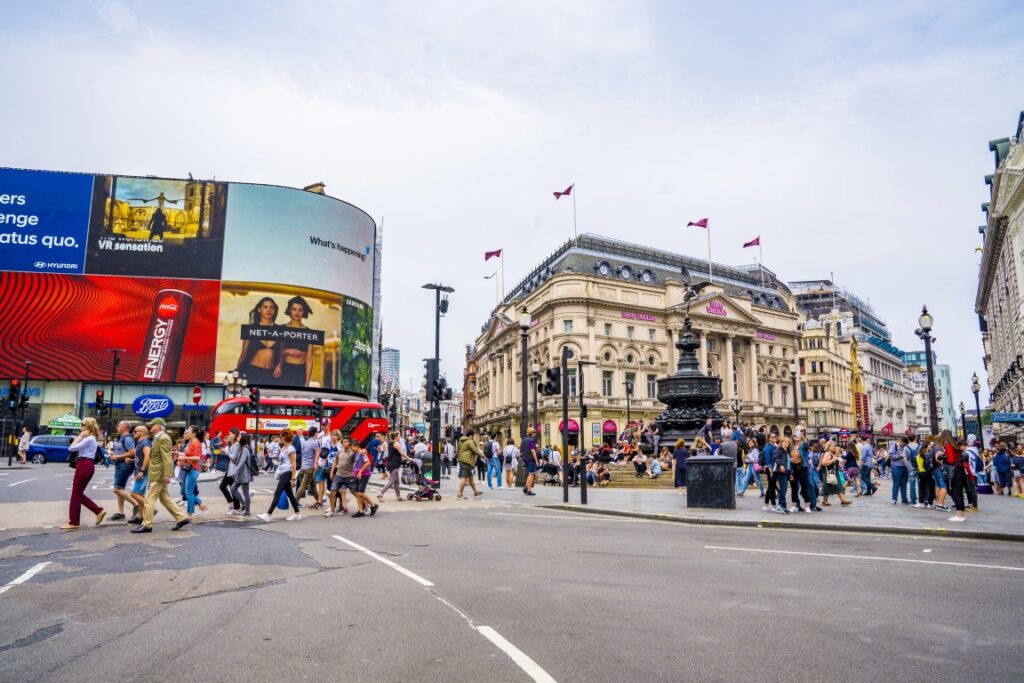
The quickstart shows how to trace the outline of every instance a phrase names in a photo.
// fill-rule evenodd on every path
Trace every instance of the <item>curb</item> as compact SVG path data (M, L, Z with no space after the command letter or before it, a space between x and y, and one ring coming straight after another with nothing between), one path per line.
M690 515L679 515L602 509L572 504L552 504L535 506L539 508L562 510L584 513L672 522L677 523L710 526L723 526L768 529L834 531L914 536L931 536L1014 542L1024 543L1024 535L1007 533L936 527L886 527L863 525L851 525L808 523L784 524L781 519L745 520L737 520L710 518Z

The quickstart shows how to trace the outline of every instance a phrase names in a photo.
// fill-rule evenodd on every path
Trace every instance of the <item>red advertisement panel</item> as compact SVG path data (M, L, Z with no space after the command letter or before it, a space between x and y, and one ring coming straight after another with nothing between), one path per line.
M65 379L91 381L110 381L113 369L111 349L119 349L118 382L209 382L213 380L220 284L215 281L102 276L1 272L0 277L0 377L23 377L26 359L31 361L31 379Z

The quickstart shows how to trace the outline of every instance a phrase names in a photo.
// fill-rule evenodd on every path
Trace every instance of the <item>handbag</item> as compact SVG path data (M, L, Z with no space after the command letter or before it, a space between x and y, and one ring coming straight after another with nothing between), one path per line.
M75 468L77 463L78 455L77 451L69 451L68 460L68 466L73 469Z
M829 485L838 485L838 478L835 470L827 470L826 479L826 483Z
M753 466L753 470L755 473L759 473L763 470L762 466L758 463L754 463Z

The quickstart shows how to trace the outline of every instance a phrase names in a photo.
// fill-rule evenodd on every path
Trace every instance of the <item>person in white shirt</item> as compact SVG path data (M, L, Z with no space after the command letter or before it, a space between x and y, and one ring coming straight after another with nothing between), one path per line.
M521 454L513 439L509 439L502 453L502 466L507 487L511 489L514 486L515 474Z
M21 464L27 464L27 453L32 435L31 430L28 426L23 426L23 432L19 440L18 449L18 456Z

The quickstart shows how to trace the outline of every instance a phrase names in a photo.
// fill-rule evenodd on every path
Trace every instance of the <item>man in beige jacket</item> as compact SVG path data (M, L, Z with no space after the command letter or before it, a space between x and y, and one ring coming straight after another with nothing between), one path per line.
M178 530L190 523L190 518L182 512L170 497L167 488L173 476L174 468L172 456L172 442L165 430L166 422L161 418L155 418L148 423L152 435L148 474L149 486L145 500L145 507L142 524L130 531L134 533L150 533L157 499L175 519L176 523L172 530Z

